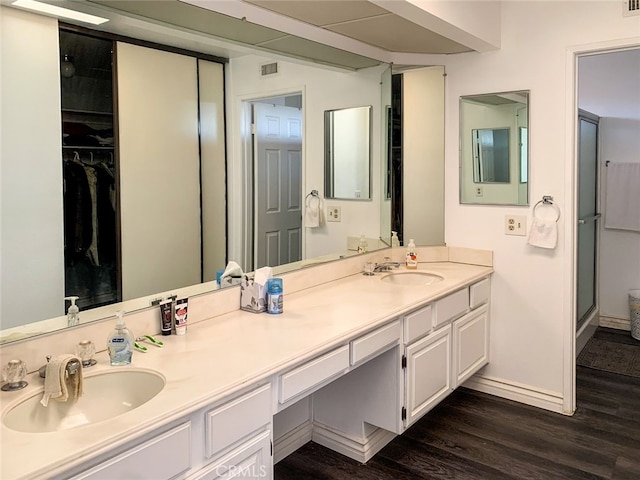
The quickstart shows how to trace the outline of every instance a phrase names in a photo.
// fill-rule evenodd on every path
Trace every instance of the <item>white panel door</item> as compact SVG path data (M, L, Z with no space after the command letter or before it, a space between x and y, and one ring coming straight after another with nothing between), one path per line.
M301 186L302 166L301 162L302 146L302 127L301 112L298 108L257 103L253 105L256 134L255 160L256 174L256 231L254 248L256 263L255 268L266 266L272 267L300 260L302 244L302 191Z
M195 58L124 43L117 43L117 71L119 138L122 257L122 284L124 300L195 284L201 282L201 245L200 188L193 188L200 185L199 160L197 71Z

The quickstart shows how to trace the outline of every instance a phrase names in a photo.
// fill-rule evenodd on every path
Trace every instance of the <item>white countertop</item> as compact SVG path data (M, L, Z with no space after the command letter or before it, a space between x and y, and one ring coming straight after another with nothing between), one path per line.
M288 295L285 281L283 315L238 311L189 326L187 335L162 337L164 348L149 347L149 353L135 352L130 367L110 367L106 353L97 354L98 365L84 370L85 377L112 369L142 368L155 370L166 378L166 386L157 396L134 410L107 421L52 433L21 433L1 426L1 464L0 476L3 480L44 478L59 473L181 417L244 388L268 380L270 375L284 371L323 352L340 345L398 316L487 276L493 271L491 267L447 262L420 264L420 270L438 274L444 277L443 281L427 286L398 286L381 281L382 274L368 277L357 274ZM42 389L43 380L33 373L27 377L30 386L19 392L1 392L3 414L21 399L32 395Z

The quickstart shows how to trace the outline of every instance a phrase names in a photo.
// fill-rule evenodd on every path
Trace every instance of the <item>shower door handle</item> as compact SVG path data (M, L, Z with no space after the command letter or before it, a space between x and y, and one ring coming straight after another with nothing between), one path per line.
M601 214L599 213L592 216L587 217L579 219L578 222L578 224L583 224L590 223L590 222L598 220L601 216Z

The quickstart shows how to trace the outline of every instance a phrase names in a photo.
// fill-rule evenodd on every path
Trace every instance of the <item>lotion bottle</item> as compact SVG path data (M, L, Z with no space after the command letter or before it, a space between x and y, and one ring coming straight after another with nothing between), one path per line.
M126 327L123 316L124 311L118 311L117 314L118 318L116 324L115 330L110 333L107 340L107 346L111 365L128 365L131 363L134 341L133 336Z
M414 239L410 239L407 247L406 260L405 264L407 269L417 269L418 263L417 258L416 247L414 241Z

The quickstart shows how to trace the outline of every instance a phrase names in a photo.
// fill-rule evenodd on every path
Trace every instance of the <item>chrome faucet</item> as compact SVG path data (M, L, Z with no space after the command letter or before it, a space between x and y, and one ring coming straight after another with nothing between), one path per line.
M376 272L389 271L393 268L397 268L400 266L400 262L386 261L381 263L376 263L373 271Z

